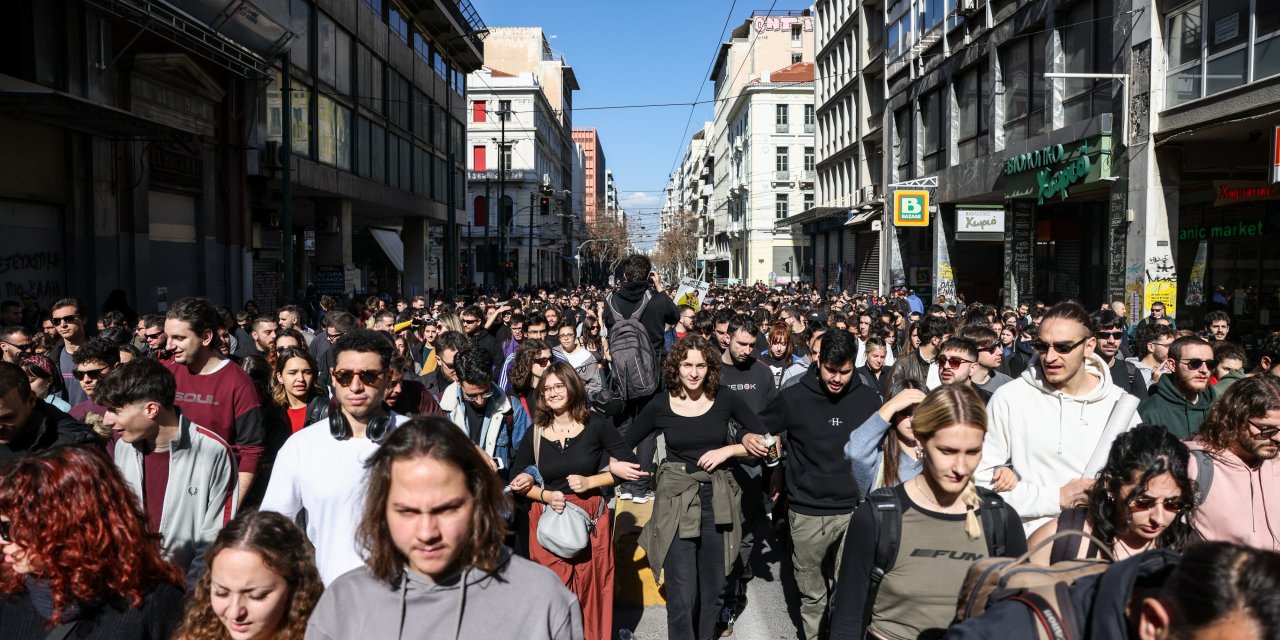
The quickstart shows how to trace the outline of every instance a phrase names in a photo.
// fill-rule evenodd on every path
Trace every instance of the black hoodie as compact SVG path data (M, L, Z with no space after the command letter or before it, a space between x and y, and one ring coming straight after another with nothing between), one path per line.
M1179 558L1178 554L1169 550L1153 550L1116 563L1102 573L1080 579L1070 586L1069 599L1076 619L1084 628L1083 638L1091 640L1127 640L1131 638L1129 621L1124 611L1129 604L1136 583L1141 582L1144 587L1160 586L1176 566ZM946 636L948 640L1006 640L1010 638L1035 638L1040 625L1034 617L1030 608L1019 601L1005 600L993 604L982 614L950 628Z
M668 324L674 325L679 319L679 311L667 295L651 290L648 282L640 283L623 283L616 292L607 296L607 300L611 300L619 313L624 319L629 318L639 306L646 290L651 293L651 299L640 321L645 328L655 353L660 353L664 345L664 333ZM606 328L611 328L616 321L606 301L604 319Z
M0 463L31 454L60 445L73 444L98 443L97 437L89 426L76 420L68 414L42 400L37 400L28 421L29 428L6 444L0 444Z
M851 513L857 504L860 495L842 450L852 431L860 426L881 406L877 392L861 382L855 372L841 396L830 396L819 378L818 365L814 364L799 382L784 389L767 405L760 418L763 428L774 434L786 433L786 458L784 462L787 496L791 510L804 515L833 515Z

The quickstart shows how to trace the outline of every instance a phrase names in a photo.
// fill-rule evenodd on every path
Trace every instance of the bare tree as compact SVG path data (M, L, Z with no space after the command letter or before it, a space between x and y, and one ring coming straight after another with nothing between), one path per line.
M589 243L585 245L584 250L589 260L607 266L607 273L613 273L621 262L629 255L630 241L629 233L625 225L616 218L609 215L597 215L593 223L589 224L587 229Z
M662 232L657 241L652 258L656 267L674 279L678 279L695 273L698 248L698 217L690 212L679 212L674 214L671 226Z

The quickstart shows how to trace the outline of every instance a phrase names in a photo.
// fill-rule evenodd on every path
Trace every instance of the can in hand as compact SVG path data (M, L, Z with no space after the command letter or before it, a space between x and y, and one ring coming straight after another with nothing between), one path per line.
M779 463L780 459L780 454L778 444L778 440L771 434L767 433L763 435L763 440L768 450L764 460L766 466L773 467Z

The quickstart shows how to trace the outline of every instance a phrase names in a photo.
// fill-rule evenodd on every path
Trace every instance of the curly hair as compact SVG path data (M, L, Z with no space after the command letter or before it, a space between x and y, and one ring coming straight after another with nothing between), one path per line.
M1127 504L1121 502L1123 485L1136 482L1134 493L1141 493L1152 479L1165 473L1170 474L1187 503L1193 502L1194 490L1188 471L1189 450L1186 446L1161 425L1142 424L1116 437L1105 465L1098 475L1098 480L1088 492L1087 518L1093 533L1102 541L1112 545L1121 529L1127 525L1131 515ZM1155 539L1155 547L1181 551L1192 538L1191 512L1183 512Z
M680 366L689 351L699 351L707 364L707 370L702 386L704 394L713 400L719 387L721 364L720 354L708 339L695 335L689 335L679 341L672 347L663 364L663 373L667 388L672 397L682 398L686 396L683 384L680 378Z
M549 345L541 340L527 339L522 341L514 355L508 376L512 389L523 392L531 391L532 368L535 360L542 351L550 351Z
M0 511L11 519L10 538L31 557L40 559L52 596L51 626L62 623L68 610L87 603L120 602L132 609L141 606L144 597L158 584L183 585L182 571L165 559L160 535L149 531L148 519L138 499L106 454L96 447L67 445L49 449L9 462L0 481ZM24 592L24 577L7 564L0 565L0 594L9 595Z
M221 530L205 556L204 569L189 600L181 623L173 637L180 640L223 640L230 637L212 606L212 567L218 555L223 551L233 549L253 552L270 571L283 578L288 587L289 597L282 617L272 637L276 640L302 640L311 614L324 589L314 558L314 549L302 531L293 521L278 513L267 511L253 511L239 515Z
M1211 404L1199 430L1198 438L1215 451L1226 450L1235 444L1250 437L1249 430L1249 420L1266 416L1268 411L1280 409L1280 379L1270 375L1257 375L1248 377L1233 384Z
M589 411L587 402L588 396L585 386L577 372L568 362L560 361L555 361L548 366L541 379L537 390L536 419L536 426L544 428L549 427L556 416L546 401L545 387L550 376L554 375L565 385L567 410L571 418L576 422L585 425L587 420Z
M503 492L503 484L481 452L463 431L441 416L432 415L418 418L397 428L366 462L367 488L365 504L356 535L357 544L364 551L365 563L376 580L395 588L408 562L391 537L386 514L391 485L392 466L396 462L430 458L462 471L474 501L469 538L458 552L461 565L491 572L500 567L504 540L507 534L506 514L512 506Z

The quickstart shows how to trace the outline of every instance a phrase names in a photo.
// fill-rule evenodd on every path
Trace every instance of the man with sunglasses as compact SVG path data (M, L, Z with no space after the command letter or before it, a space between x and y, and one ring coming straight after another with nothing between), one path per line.
M986 400L1000 387L1012 381L1012 377L1000 370L1004 368L1002 345L1000 345L997 332L989 326L978 324L970 324L963 327L957 332L957 336L972 341L977 351L977 362L972 371L970 378L975 387L987 393Z
M422 378L427 390L438 402L445 389L456 382L457 378L456 370L458 353L472 346L473 342L464 334L454 331L449 331L439 335L436 341L437 368Z
M1074 302L1062 302L1045 312L1033 348L1036 354L1024 375L997 390L988 404L988 428L975 478L983 486L992 487L995 470L1010 463L1021 477L1015 488L1001 494L1021 516L1028 535L1064 509L1084 502L1096 469L1088 468L1098 455L1104 459L1117 432L1138 425L1137 402L1112 383L1109 369L1097 354L1092 320L1085 308Z
M327 417L293 434L278 452L260 509L279 512L293 519L303 509L307 510L306 532L315 549L316 565L326 586L345 573L363 564L363 557L355 535L365 502L365 463L380 446L371 437L385 437L409 418L391 412L385 402L393 350L392 343L384 333L358 328L347 331L334 344L330 352L336 357L330 376L340 415L332 421ZM391 429L384 433L370 434L369 427L386 415L391 415ZM337 422L341 432L335 433L332 425Z
M459 352L455 359L456 382L447 387L441 395L439 405L451 422L460 428L485 455L493 469L506 479L515 447L522 440L532 421L519 402L513 402L493 381L493 361L488 351L479 345L474 345Z
M75 298L64 298L55 302L52 307L50 321L60 339L55 345L49 356L58 366L62 373L67 394L67 401L73 407L87 399L87 395L72 375L75 366L72 356L78 348L88 341L84 328L84 319L80 311L80 304Z
M1248 377L1233 384L1214 403L1201 425L1198 435L1187 444L1192 454L1188 467L1189 476L1198 482L1198 504L1192 516L1193 527L1207 540L1233 542L1280 552L1280 444L1280 379L1267 375Z
M97 439L90 427L77 421L66 413L43 401L32 390L26 373L20 366L0 361L0 466L10 460L63 444L98 443Z
M985 405L991 398L993 393L974 384L972 378L975 369L981 368L978 362L978 352L977 345L971 340L958 336L950 338L940 346L938 355L935 362L942 385L968 385L978 393Z
M72 374L89 397L81 403L72 406L68 413L77 420L89 424L101 425L106 409L93 398L100 381L119 366L119 349L118 345L99 336L87 342L72 356L76 367Z
M1138 352L1137 356L1126 359L1133 364L1144 377L1144 384L1148 389L1166 372L1165 365L1168 359L1168 348L1178 336L1176 330L1167 325L1156 323L1151 323L1143 326L1138 330L1135 341Z
M1135 363L1123 358L1123 344L1125 340L1124 320L1110 308L1104 308L1090 315L1097 329L1095 336L1097 340L1096 352L1108 367L1112 378L1112 383L1141 400L1145 400L1148 396L1146 380Z
M1188 439L1196 434L1216 395L1214 388L1210 384L1210 378L1217 366L1212 346L1200 337L1188 336L1176 339L1168 348L1168 358L1164 366L1170 373L1161 377L1151 389L1151 395L1139 405L1139 413L1144 423L1161 425L1180 439Z
M20 364L23 357L31 351L33 345L30 333L20 325L9 325L0 329L0 353L3 357L3 361L15 364Z

